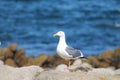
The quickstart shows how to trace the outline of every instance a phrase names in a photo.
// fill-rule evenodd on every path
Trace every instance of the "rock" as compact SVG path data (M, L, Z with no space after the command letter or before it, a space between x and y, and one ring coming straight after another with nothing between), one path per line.
M75 70L81 66L82 65L82 61L80 59L76 59L78 60L75 60L71 66L69 68L70 70L74 70L75 68Z
M29 61L29 58L23 55L18 59L17 58L17 62L16 60L18 66L20 67L24 66L28 66L27 65ZM30 66L30 65L29 64L29 66Z
M80 66L82 63L83 62L79 59L78 59L74 61L73 65L76 66Z
M15 57L19 57L23 55L25 55L25 50L23 49L21 49L17 51Z
M114 50L114 51L116 55L120 56L120 47Z
M9 45L7 48L1 48L0 51L0 60L7 61L7 58L9 61L9 58L15 61L12 61L17 64L17 66L21 67L24 66L36 65L46 68L54 68L59 65L61 64L65 64L68 65L68 62L61 58L57 55L49 56L43 55L39 55L41 56L34 58L36 57L26 57L25 54L25 50L23 49L17 50L17 47L18 45L14 43L14 44ZM92 66L96 68L100 67L104 67L104 68L112 66L116 68L116 69L120 68L120 48L118 48L112 51L110 50L106 51L98 56L92 56L88 57L88 59L84 61L82 59L82 61L80 60L76 61L78 60L74 61L74 62L72 66L72 68L77 69L75 68L79 68L77 67L81 68L82 62L87 62L92 65ZM83 69L83 66L82 67Z
M65 64L68 65L68 61L63 60L65 59L60 59L60 61L55 61L54 64L56 66L61 64Z
M4 64L4 63L1 59L0 62L0 66Z
M55 55L53 56L54 60L54 66L58 66L60 64L64 64L68 65L68 61L64 59L63 59L57 55Z
M45 55L41 55L38 57L33 59L33 65L43 66L41 65L47 60L47 56Z
M48 56L44 55L41 55L37 58L35 58L35 65L43 66L41 65L47 60Z
M55 60L54 56L48 56L47 60L42 64L42 67L47 68L47 67L51 68L55 67L55 63L54 65Z
M61 64L57 66L56 69L56 70L60 71L69 72L67 65L63 64Z
M94 69L93 68L90 64L86 63L83 63L80 67L83 67L86 71Z
M21 49L17 51L14 57L16 63L17 63L21 62L21 58L23 58L23 55L25 59L25 50L23 49Z
M35 77L39 74L45 70L41 67L32 65L32 66L23 67L19 68L15 68L16 70L16 74L18 69L19 72L20 70L19 74L24 73L26 74L23 76L31 75L32 75L32 73L36 74L33 76ZM29 76L29 77L30 77L31 76Z
M14 57L14 60L15 62L19 67L26 66L28 63L29 58L25 56L25 50L23 49L19 49L21 50L16 51L16 53Z
M113 51L109 50L104 52L98 56L97 57L93 56L88 57L88 61L86 61L92 65L92 66L98 68L96 67L101 67L106 68L112 66L113 66L117 69L120 68L120 48L118 48Z
M107 50L109 51L106 51L100 55L98 57L99 63L99 67L104 67L105 68L110 66L113 58L114 52L114 51Z
M65 64L68 65L68 61L65 60L61 58L57 55L52 55L54 56L48 56L47 60L44 62L42 66L46 68L47 67L51 68L55 68L57 66L61 64ZM71 62L73 62L72 60Z
M17 67L17 66L13 59L7 58L9 59L5 60L5 64L10 66Z
M109 68L95 68L88 72L85 72L81 71L77 72L63 71L64 67L67 66L63 64L61 65L60 64L58 68L57 66L57 69L44 70L44 69L38 66L31 66L16 68L5 65L0 65L0 80L119 80L120 78L119 74L116 74L117 72L119 73L119 69L114 71L113 69ZM61 68L60 66L61 66L63 67ZM63 70L61 71L60 69L61 69Z
M5 48L4 50L5 54L5 58L13 58L13 53L9 50L11 49Z
M82 67L86 67L92 69L92 66L91 65L87 63L84 63L80 66Z
M15 68L9 66L3 65L4 66L0 66L0 73L3 73L1 74L0 75L0 79L3 80L35 80L36 77L43 72L44 69L41 68L37 66L31 66L27 67ZM6 76L7 74L7 78Z
M100 55L98 57L99 60L103 62L111 63L112 56L114 53L114 51L107 50L109 51L106 51Z
M86 74L88 75L84 75L86 76L83 78L83 80L116 80L120 77L115 76L117 77L114 76L114 70L105 68L95 68L91 70ZM85 79L85 77L86 77L88 79Z
M104 69L100 69L100 71L98 68L97 70L93 70L88 72L79 71L81 72L64 72L66 71L62 72L64 71L52 70L42 72L42 74L38 75L35 80L119 80L120 76L116 76L113 74L110 73L115 71L110 70L106 69L108 70ZM109 72L106 72L107 71Z
M110 64L106 62L103 62L103 61L99 63L99 67L101 67L106 68L110 66Z
M15 43L12 44L7 47L13 52L15 52L17 49L18 45Z
M91 69L93 70L88 72L92 74L93 73L95 73L97 75L98 75L111 76L115 74L114 70L113 69L105 68L93 68L95 69Z
M4 54L5 55L4 53L4 49L0 49L0 60L4 60L5 58Z
M112 56L111 65L114 66L116 67L114 68L118 68L116 69L120 68L120 48L118 48L114 50L114 54Z
M9 58L13 58L13 54L10 50L9 48L2 48L4 49L0 49L0 58L2 58L2 60Z
M99 63L100 61L99 67L105 67L114 66L116 68L120 68L119 64L120 66L120 48L118 48L113 51L109 51L111 50L106 51L100 55L98 57Z
M115 74L118 75L120 75L120 69L116 69L118 70L115 70Z
M78 60L76 61L75 62L71 67L70 65L70 71L75 71L73 72L78 71L85 71L86 72L92 69L92 66L90 64L83 62L85 63L79 63L81 62L77 63L79 60Z
M79 72L79 73L76 72L76 73L75 72L66 72L64 71L64 72L63 71L58 71L58 70L49 70L49 71L42 72L42 74L38 75L35 80L82 80L82 76L84 76L84 73ZM81 75L83 75L81 76Z
M89 63L94 67L99 67L99 62L97 58L92 56L89 56L88 59L88 63Z
M5 59L4 56L0 56L0 60L4 60Z
M43 55L38 56L40 57L34 58L28 58L28 63L26 65L28 66L33 65L42 66L45 61L46 63L46 61L48 57L49 56Z
M28 61L25 60L26 63L21 66L28 66L35 65L35 63L34 58L31 57L26 60Z
M49 56L47 60L49 62L53 62L55 60L54 56Z

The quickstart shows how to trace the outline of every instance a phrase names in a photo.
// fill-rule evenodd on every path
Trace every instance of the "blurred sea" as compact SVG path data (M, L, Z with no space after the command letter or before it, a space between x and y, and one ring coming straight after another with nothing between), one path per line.
M58 42L58 38L53 37L53 34L60 30L65 31L66 35L67 43L71 46L75 48L79 49L83 52L85 56L96 55L100 54L106 50L112 50L118 47L120 47L120 0L0 0L0 39L1 43L0 47L2 48L7 46L12 43L18 43L19 47L20 48L24 48L26 51L26 55L29 56L37 56L43 53L48 55L52 55L56 53L56 47Z

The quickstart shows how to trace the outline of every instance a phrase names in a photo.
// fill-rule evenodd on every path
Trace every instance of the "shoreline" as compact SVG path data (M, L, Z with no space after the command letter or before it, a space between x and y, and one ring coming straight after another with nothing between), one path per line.
M85 63L81 63L81 61L80 60L76 60L71 67L72 67L72 68L68 70L67 67L67 65L63 64L61 64L57 66L55 66L57 67L53 69L49 68L51 69L45 69L39 66L32 65L30 66L18 67L14 67L6 65L5 65L3 61L0 61L0 73L3 73L1 74L0 75L0 79L3 80L119 80L120 78L120 69L115 69L110 67L108 68L94 68L90 66L92 65Z
M1 48L0 51L0 73L3 73L1 74L0 75L0 80L119 80L120 78L120 53L120 48L118 48L112 51L106 51L100 55L98 56L91 56L89 57L85 60L78 59L72 62L71 66L68 69L67 64L67 62L62 59L58 56L57 55L49 56L42 54L38 57L26 57L25 54L25 50L23 49L17 49L18 45L14 43L4 48Z
M25 55L25 49L18 49L18 44L14 43L10 45L5 47L6 48L0 48L0 60L2 60L5 64L15 67L19 67L28 66L35 65L40 66L44 68L54 68L59 65L62 64L66 64L67 66L67 62L64 59L60 58L57 54L48 56L49 55L42 54L37 57L31 56L29 56L29 57ZM118 48L117 48L114 50L107 50L99 55L97 56L91 56L87 57L87 59L86 60L82 60L83 63L86 62L90 64L91 66L92 64L92 67L98 68L102 67L100 68L115 67L116 69L120 68L120 47ZM74 61L75 60L72 60L72 64Z

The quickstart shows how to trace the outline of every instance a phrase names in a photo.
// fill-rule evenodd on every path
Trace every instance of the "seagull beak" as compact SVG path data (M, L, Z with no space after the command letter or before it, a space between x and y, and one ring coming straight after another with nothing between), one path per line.
M55 34L53 36L55 37L59 35Z

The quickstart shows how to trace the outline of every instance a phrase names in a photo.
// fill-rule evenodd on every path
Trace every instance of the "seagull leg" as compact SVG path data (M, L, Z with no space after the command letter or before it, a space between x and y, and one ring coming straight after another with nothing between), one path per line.
M71 61L69 60L68 68L70 68Z
M66 60L67 62L67 68L69 71L70 64L70 60Z
M68 69L70 69L71 64L71 60L69 58L68 63Z
M69 59L67 60L66 60L68 64L67 65L67 69L69 70L71 64L71 60Z

